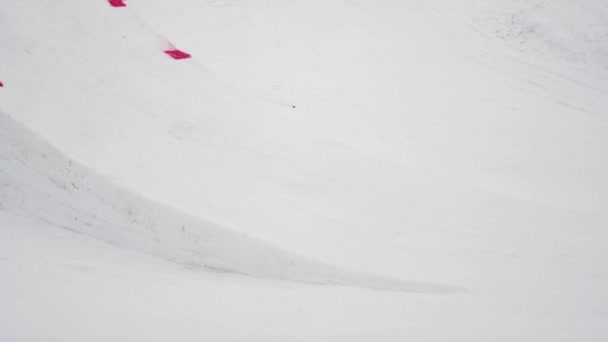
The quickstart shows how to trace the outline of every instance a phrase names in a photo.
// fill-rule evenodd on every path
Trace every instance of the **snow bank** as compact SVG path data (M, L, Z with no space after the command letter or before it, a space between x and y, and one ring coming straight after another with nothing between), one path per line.
M231 230L149 201L116 186L63 155L8 116L0 112L0 209L25 216L33 217L48 223L104 240L123 247L156 255L185 264L255 276L316 283L354 285L380 289L422 292L443 292L457 290L453 287L418 282L410 282L347 271L307 259L252 237Z

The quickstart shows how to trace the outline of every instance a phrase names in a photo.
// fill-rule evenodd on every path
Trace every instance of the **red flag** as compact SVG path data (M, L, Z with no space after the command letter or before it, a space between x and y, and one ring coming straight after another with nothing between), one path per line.
M165 53L174 59L178 60L182 59L186 59L191 58L191 55L187 53L177 49L173 49L169 50L165 50L164 53Z
M114 7L126 7L124 0L108 0L109 4Z

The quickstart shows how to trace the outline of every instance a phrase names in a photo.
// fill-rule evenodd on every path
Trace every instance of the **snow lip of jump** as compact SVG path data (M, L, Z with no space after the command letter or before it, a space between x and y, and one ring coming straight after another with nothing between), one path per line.
M146 253L183 264L263 278L281 279L306 283L362 287L379 290L424 293L447 293L466 292L462 287L420 281L412 281L348 270L311 259L257 238L188 214L142 197L113 184L86 167L68 158L41 138L6 114L0 111L0 202L4 211L35 219L108 242L127 249Z

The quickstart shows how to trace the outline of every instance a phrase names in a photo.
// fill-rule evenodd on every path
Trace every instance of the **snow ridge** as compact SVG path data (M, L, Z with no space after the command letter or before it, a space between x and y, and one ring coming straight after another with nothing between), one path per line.
M352 285L384 290L431 293L451 292L461 290L457 287L414 281L406 281L362 273L352 272L311 260L258 239L194 217L148 200L112 184L85 167L69 159L7 115L0 111L0 210L34 218L127 248L148 253L185 264L253 276L323 284Z

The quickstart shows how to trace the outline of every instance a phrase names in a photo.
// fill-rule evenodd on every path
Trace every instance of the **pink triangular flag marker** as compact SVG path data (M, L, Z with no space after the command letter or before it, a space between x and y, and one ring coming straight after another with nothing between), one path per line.
M0 87L4 87L4 85L0 80Z
M126 2L125 4L124 0L108 0L109 4L113 7L126 7Z
M177 49L172 49L170 50L166 50L163 52L176 60L186 59L191 58L191 55L187 53Z

